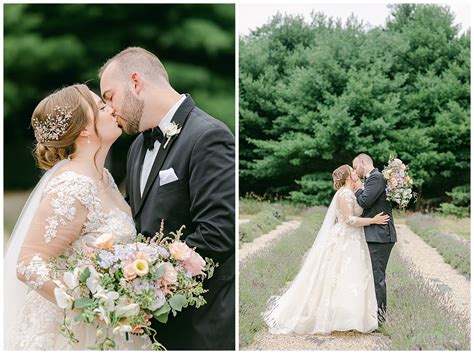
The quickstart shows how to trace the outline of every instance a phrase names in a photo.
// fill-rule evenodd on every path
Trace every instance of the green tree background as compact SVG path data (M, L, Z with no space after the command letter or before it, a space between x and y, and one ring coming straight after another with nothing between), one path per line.
M235 8L233 4L124 5L58 4L4 4L4 188L8 190L17 189L29 189L36 183L40 175L31 153L35 137L30 126L31 113L42 98L60 87L76 83L86 83L98 93L98 83L97 71L106 60L128 46L141 46L156 54L163 62L168 71L172 85L180 92L190 92L198 106L226 124L234 131L235 111ZM117 181L122 181L125 173L125 158L128 148L135 137L123 135L114 145L107 163Z
M240 193L275 194L287 196L293 201L311 204L326 204L332 194L331 172L339 165L351 162L357 153L366 152L374 158L376 165L382 170L392 152L409 165L419 197L417 208L437 207L442 201L449 201L451 189L461 186L455 192L466 191L470 180L470 30L463 34L454 23L454 15L447 6L399 4L390 6L391 14L384 26L369 28L354 16L344 23L314 12L309 23L300 16L276 15L266 24L240 39L240 125ZM467 201L464 194L458 200Z

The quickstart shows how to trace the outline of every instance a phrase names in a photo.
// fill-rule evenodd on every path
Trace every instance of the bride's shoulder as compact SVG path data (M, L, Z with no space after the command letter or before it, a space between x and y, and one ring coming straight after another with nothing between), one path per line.
M48 183L46 188L46 192L54 192L58 190L62 190L67 193L70 190L81 190L91 192L95 186L93 178L81 171L75 166L63 166L52 176Z
M344 198L355 198L355 196L354 192L350 189L346 187L343 187L339 189L337 193L339 197Z

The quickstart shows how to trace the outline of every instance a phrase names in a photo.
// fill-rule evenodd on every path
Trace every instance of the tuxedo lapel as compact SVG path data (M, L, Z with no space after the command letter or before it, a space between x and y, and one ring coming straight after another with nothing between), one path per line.
M143 145L142 141L137 157L133 163L132 176L133 174L132 184L133 192L132 201L133 199L132 208L132 212L134 216L138 210L141 203L140 183L143 164L144 159L147 149Z
M174 142L179 136L179 134L171 137L165 149L164 146L166 144L167 138L163 139L149 175L144 191L137 208L133 213L135 217L140 210L167 156ZM180 106L173 117L172 122L176 123L179 128L183 128L186 120L188 116L191 111L195 106L194 102L190 95L186 94L186 98ZM137 182L134 184L139 186L140 183L140 177L139 175ZM140 196L140 191L138 186L138 196ZM142 166L141 162L139 170L141 171Z

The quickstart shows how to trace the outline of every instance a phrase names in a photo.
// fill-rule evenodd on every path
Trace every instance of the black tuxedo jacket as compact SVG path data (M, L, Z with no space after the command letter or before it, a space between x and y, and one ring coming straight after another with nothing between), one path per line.
M211 279L205 281L204 286L210 291L204 295L208 303L199 309L187 308L176 317L170 316L167 324L163 325L153 320L152 327L158 331L157 339L168 349L192 350L219 349L235 349L235 211L235 138L227 127L222 123L196 107L191 97L188 95L171 120L181 128L181 133L172 137L165 150L164 146L166 139L162 142L152 168L142 197L140 194L140 178L146 149L143 145L143 134L138 135L128 151L126 181L126 197L131 207L137 231L147 236L153 236L159 229L163 219L166 234L185 225L183 240L203 256L213 258L219 265ZM160 186L159 171L173 168L179 180Z
M358 204L364 209L362 217L372 217L381 212L390 216L389 224L383 225L377 225L375 224L364 227L365 234L367 242L382 243L387 243L396 242L397 240L396 232L393 219L391 203L387 199L385 190L386 186L386 182L382 174L378 169L373 169L364 184L364 189L360 189L355 192Z

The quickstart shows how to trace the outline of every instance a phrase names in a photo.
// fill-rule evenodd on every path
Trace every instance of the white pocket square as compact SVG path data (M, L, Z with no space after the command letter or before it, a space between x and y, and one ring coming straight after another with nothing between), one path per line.
M178 178L175 173L173 168L169 168L171 169L163 170L159 171L160 186L162 186L166 184L168 184L177 180L178 180Z

